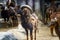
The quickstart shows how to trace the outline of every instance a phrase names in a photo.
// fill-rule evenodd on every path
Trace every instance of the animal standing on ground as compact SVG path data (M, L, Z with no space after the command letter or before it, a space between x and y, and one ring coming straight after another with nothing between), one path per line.
M50 6L47 10L47 18L48 16L47 21L53 23L51 19L54 19L56 8L56 6L54 4ZM55 25L50 25L50 23L49 23L51 35L54 36L53 32L54 26ZM53 5L54 5L54 6L53 7ZM52 15L53 15L53 16L52 17Z
M53 25L55 29L55 32L56 32L57 36L59 37L59 40L60 40L60 11L59 12L57 11L54 14L53 13L51 17L52 17L52 20L53 22L51 22L51 25ZM53 17L52 16L53 16Z
M54 36L54 32L53 34L54 31L53 30L55 27L54 23L56 19L55 20L56 12L53 12L50 16L51 21L49 25L50 25L50 27L51 35Z
M33 19L31 16L32 14L32 10L30 6L26 5L22 5L21 8L23 11L24 12L20 14L21 16L21 24L24 29L25 29L27 37L27 40L28 40L28 30L30 30L30 40L33 40L33 34L32 35L33 31L33 26L35 29L35 39L34 40L36 40L36 21L35 20L37 19ZM35 24L31 23L34 21L35 21ZM33 20L33 21L32 22L32 20Z

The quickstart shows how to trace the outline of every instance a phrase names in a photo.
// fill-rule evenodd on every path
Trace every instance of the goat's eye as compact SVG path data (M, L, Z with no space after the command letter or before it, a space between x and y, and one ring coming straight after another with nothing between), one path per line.
M34 20L33 18L32 20Z

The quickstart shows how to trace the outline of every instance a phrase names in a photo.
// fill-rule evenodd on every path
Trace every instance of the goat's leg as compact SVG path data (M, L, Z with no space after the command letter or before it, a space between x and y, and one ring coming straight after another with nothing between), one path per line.
M35 36L34 40L36 40L36 28L34 31Z
M54 36L53 33L53 29L55 28L51 26L50 31L51 31L51 35Z
M60 40L60 36L59 39Z
M6 23L6 18L4 18L4 22Z
M31 29L30 32L30 40L33 40L33 35L32 32L33 34L33 29Z
M28 30L26 29L25 28L27 39L28 40Z
M34 40L36 40L36 34L37 26L36 28L37 24L36 22L35 24L35 28L34 32L35 36Z
M9 19L10 22L13 27L13 24L12 15Z

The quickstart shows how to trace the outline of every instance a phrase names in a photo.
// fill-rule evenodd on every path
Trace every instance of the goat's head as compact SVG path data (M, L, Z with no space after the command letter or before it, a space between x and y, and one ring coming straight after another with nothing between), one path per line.
M30 12L31 11L27 8L24 8L23 11L23 15L29 16Z

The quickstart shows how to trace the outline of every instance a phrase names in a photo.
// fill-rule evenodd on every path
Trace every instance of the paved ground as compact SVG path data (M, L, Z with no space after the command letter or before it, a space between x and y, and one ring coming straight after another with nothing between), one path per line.
M50 34L49 26L48 28L45 24L44 26L43 23L39 22L37 33L37 40L58 40L58 37L52 37ZM24 30L19 23L18 27L6 28L0 28L1 33L2 32L7 32L5 31L12 32L15 36L16 37L20 40L26 40L26 34ZM56 36L55 32L54 33Z

